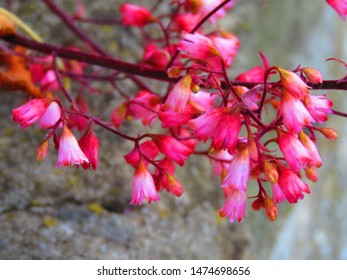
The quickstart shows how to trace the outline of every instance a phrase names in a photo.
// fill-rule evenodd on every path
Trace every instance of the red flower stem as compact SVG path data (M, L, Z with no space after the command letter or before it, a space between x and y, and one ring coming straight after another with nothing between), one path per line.
M59 71L57 63L57 57L55 53L53 53L53 65L54 69L57 79L59 86L65 96L71 104L74 104L74 100L73 99L67 91L64 86Z
M84 52L71 49L34 41L18 35L12 35L1 38L3 40L13 44L22 46L29 49L35 50L42 53L49 54L55 53L59 57L74 60L115 70L132 75L136 75L157 80L175 83L178 79L172 79L168 77L166 71L156 69L137 64L130 63L108 57L104 57L99 55L95 55ZM307 83L307 85L311 87L311 90L347 90L347 80L325 80L320 84L315 84ZM249 88L262 84L258 82L243 82L231 81L234 86L243 86ZM279 85L277 81L271 83L267 83L268 86L274 87ZM223 81L222 88L226 89L228 88L227 84Z
M332 110L333 114L343 117L347 118L347 113L344 113L336 110Z
M101 55L106 56L107 56L107 52L105 51L98 45L89 38L81 29L77 27L71 17L70 17L61 9L56 5L54 1L50 0L43 0L46 4L56 15L60 17L63 21L69 28L72 31L80 38L90 46L93 50Z

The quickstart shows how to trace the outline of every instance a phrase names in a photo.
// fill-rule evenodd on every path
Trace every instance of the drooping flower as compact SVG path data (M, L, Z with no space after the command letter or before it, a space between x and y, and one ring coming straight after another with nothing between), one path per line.
M143 199L147 198L148 203L159 201L160 199L156 190L152 175L151 174L148 170L146 166L143 162L141 158L137 167L136 167L132 183L132 197L130 203L131 204L136 204L141 206L143 201Z
M271 185L272 187L272 199L274 203L278 203L283 202L286 198L281 188L278 183L276 183Z
M61 108L59 104L55 101L52 101L41 118L40 118L38 123L40 127L44 129L48 129L55 125L60 120L61 116Z
M238 109L233 107L225 107L213 109L195 119L188 122L188 126L193 129L198 140L202 140L206 142L208 139L212 138L212 147L216 149L227 149L231 154L235 150L239 133L242 125L240 118L240 114Z
M163 110L168 110L179 113L179 112L183 112L190 96L191 92L191 86L192 80L191 75L188 74L182 78L181 78L179 82L177 82L170 92L166 101L163 107L165 109Z
M318 96L308 95L306 99L305 100L306 107L311 116L317 121L317 122L322 123L328 120L328 118L327 114L332 114L333 112L331 109L333 105L333 101L326 99L326 95L320 96Z
M283 155L290 167L294 172L298 172L302 168L306 167L312 162L312 158L309 155L305 147L295 135L283 131L278 129L277 131L278 137L278 144Z
M21 128L25 128L31 125L37 121L43 116L47 109L50 103L46 98L36 98L31 100L27 103L19 107L12 110L12 113L13 121L19 123Z
M304 195L303 193L305 193L309 194L310 190L307 184L302 181L293 171L283 166L279 166L279 175L278 184L289 203L296 203L299 199L303 199Z
M224 180L228 171L230 167L231 160L233 159L233 156L228 152L224 150L213 150L209 153L211 154L211 159L209 156L209 160L212 166L214 176L219 176Z
M142 60L142 64L146 66L148 66L159 69L165 69L168 64L170 57L169 53L165 50L160 48L154 44L150 44L145 47L143 56Z
M60 88L55 71L53 70L48 70L44 75L40 81L40 87L42 91L49 91L56 90Z
M310 164L310 166L313 166L318 168L321 167L322 163L317 147L313 141L303 132L300 132L299 135L299 139L300 141L304 146L305 147L308 154L312 160Z
M277 67L277 69L280 75L281 79L282 86L291 94L295 97L297 98L304 99L305 96L309 94L309 88L306 84L298 75L293 72Z
M219 211L220 216L223 217L229 216L230 217L229 222L233 223L235 219L239 222L242 222L242 219L246 217L247 197L245 190L241 190L237 188L229 188L225 190L225 202L223 206Z
M191 13L183 13L185 14L180 14L175 17L174 22L174 29L179 32L184 31L188 32L192 31L194 27L198 24L201 19L201 17L202 16Z
M229 169L225 178L223 182L222 183L222 187L225 188L231 188L246 192L246 189L249 177L250 165L250 161L248 148L247 147L242 149L239 153L235 155L230 164Z
M184 111L180 112L175 112L170 110L166 110L159 113L159 118L161 122L161 126L164 128L171 127L176 127L181 126L185 124L192 119L196 117L197 117L197 113L195 109L189 104L186 105Z
M326 0L326 1L340 16L344 21L347 15L347 0Z
M185 165L184 164L184 161L191 155L193 151L188 147L183 144L172 136L155 134L151 134L150 138L151 137L157 146L160 152L162 153L170 159L176 162L181 166Z
M321 74L320 71L314 68L308 67L306 67L301 69L302 71L305 75L308 81L312 83L313 84L321 84L323 79Z
M181 56L185 58L190 58L196 60L205 60L208 58L217 56L221 57L221 55L214 43L213 44L212 40L196 32L193 35L184 31L182 33L183 40L178 43L177 47L181 52L185 52Z
M128 104L126 101L119 106L114 109L111 114L111 123L117 128L121 126L125 119L128 114Z
M80 93L76 98L75 100L75 104L71 105L71 111L76 113L78 114L71 113L69 117L68 126L71 129L75 127L77 127L77 129L81 131L85 129L87 125L87 119L83 116L82 116L77 113L81 113L86 114L89 110L88 105L86 101Z
M73 164L78 165L80 165L84 163L84 162L88 163L89 161L88 159L81 149L75 137L72 133L67 127L66 125L63 125L63 128L61 136L59 141L58 160L56 166L57 167L61 166L61 165L65 166L69 166Z
M282 114L284 124L288 131L292 133L297 133L301 131L303 126L309 125L315 121L310 114L302 102L302 101L295 97L291 94L283 87L282 93L280 110Z
M142 27L150 23L152 23L156 21L156 19L151 13L149 10L141 6L132 4L125 3L120 6L119 11L122 15L121 21L123 25Z
M88 128L84 134L80 139L79 141L79 145L81 149L88 159L88 162L84 162L83 161L82 166L85 170L91 167L92 169L96 170L98 165L98 156L99 142L97 137L95 133L92 128L91 123Z
M265 72L263 66L256 66L238 75L236 78L237 81L248 82L263 82L264 80L264 76Z

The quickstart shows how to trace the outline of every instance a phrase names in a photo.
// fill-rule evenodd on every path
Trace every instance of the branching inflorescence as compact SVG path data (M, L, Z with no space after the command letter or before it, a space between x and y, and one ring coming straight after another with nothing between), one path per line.
M16 29L19 24L9 11L2 9L0 16L0 36L3 40L0 63L5 66L0 72L0 87L8 91L22 91L29 94L30 101L13 110L13 120L25 128L35 123L47 133L37 151L37 158L43 161L48 151L49 142L53 142L58 153L57 167L74 165L97 169L99 141L92 127L99 126L132 143L134 149L124 156L126 163L134 167L131 204L141 205L145 199L149 203L160 200L159 192L165 190L178 197L183 194L183 187L175 176L176 163L182 167L191 155L206 156L211 163L214 175L219 176L226 201L220 210L220 215L241 222L246 215L247 201L252 199L252 209L257 210L263 208L270 221L274 221L278 215L277 204L284 201L295 203L311 190L303 180L303 172L313 183L319 179L315 170L323 165L316 145L318 132L330 140L338 137L333 129L321 126L328 118L328 114L346 115L332 109L333 103L323 95L312 95L312 89L347 89L346 80L324 81L319 71L309 67L299 67L291 71L270 64L264 53L260 53L262 64L240 74L233 80L229 79L227 71L231 66L240 46L239 40L234 34L218 29L205 34L204 27L208 22L212 26L234 6L236 1L183 0L171 0L170 13L159 14L159 6L169 4L159 0L151 10L138 5L124 4L120 6L121 21L109 20L109 24L118 24L139 28L146 42L141 62L133 64L112 58L86 34L75 25L76 20L98 24L100 20L86 18L82 1L78 1L78 12L73 16L68 15L52 1L45 0L46 4L86 45L91 51L86 52L74 47L65 48L42 43L31 29L25 30L31 39L19 35ZM88 104L81 91L76 94L70 93L66 86L66 80L77 81L85 89L90 81L108 81L124 100L121 105L114 109L107 122L90 113ZM128 119L139 120L148 128L148 133L132 136L121 131L122 124ZM167 94L152 92L138 76L155 79L168 86ZM118 79L130 79L139 89L134 98L125 93L118 84ZM347 14L347 1L326 1L343 17ZM111 74L103 75L93 69L95 65L114 70ZM159 122L163 129L160 133L151 131L153 122ZM160 31L161 36L151 37L150 27ZM84 131L83 135L78 141L74 135L73 130ZM36 56L29 49L44 53L45 57ZM256 189L251 189L249 180L255 180Z

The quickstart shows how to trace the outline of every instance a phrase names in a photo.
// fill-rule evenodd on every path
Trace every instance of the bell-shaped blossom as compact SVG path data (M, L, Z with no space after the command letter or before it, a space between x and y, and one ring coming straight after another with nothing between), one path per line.
M268 196L267 195L264 199L264 206L266 214L270 221L275 221L278 215L278 211L277 207L272 199Z
M165 69L168 64L170 57L169 53L165 50L160 48L154 44L150 44L145 47L145 48L142 60L142 65L147 66L148 66L159 69Z
M36 154L37 158L38 161L42 161L46 156L48 152L49 144L49 138L46 138L40 145L37 150Z
M125 159L127 163L131 165L135 168L137 167L141 158L141 153L146 158L153 160L158 156L159 151L156 145L152 140L149 140L142 143L141 143L139 147L135 147L131 152L125 155L124 156ZM145 158L144 160L142 157L143 164L147 165L148 163Z
M302 181L293 171L283 166L279 166L279 175L278 184L289 203L296 203L299 199L303 199L304 195L303 193L305 193L309 194L310 190L307 184Z
M239 109L232 107L225 107L213 109L195 119L188 122L188 126L193 129L198 140L202 140L206 142L208 139L212 138L212 147L216 149L227 149L231 154L235 150L238 138L242 123L241 124Z
M147 91L143 90L141 90L136 96L135 98L129 101L128 110L128 114L132 116L136 119L142 119L143 126L144 125L149 125L153 123L156 119L158 115L158 112L160 108L160 98L156 95Z
M61 165L65 166L69 166L73 164L78 165L80 165L84 163L88 163L89 161L88 159L81 149L75 137L72 133L67 127L66 125L63 125L63 128L61 136L59 141L58 160L56 166L57 167L61 166Z
M333 103L331 100L326 99L326 95L320 96L318 96L308 95L306 99L305 98L306 107L311 116L317 121L317 122L322 123L328 120L328 118L327 114L331 114L333 113L332 109Z
M188 102L193 108L198 113L200 113L208 111L212 109L215 105L215 100L217 95L212 95L211 93L201 90L200 90L196 93L194 93L190 94Z
M229 187L232 188L238 189L241 191L246 191L246 189L249 177L250 165L249 151L247 147L242 149L239 153L235 155L230 164L229 169L225 178L223 182L222 183L222 187L225 188Z
M220 216L223 217L230 216L229 220L232 224L236 218L237 222L242 222L242 219L246 217L247 197L246 191L245 190L241 190L237 188L230 188L225 191L225 202L223 206L219 211Z
M141 206L143 201L143 199L146 199L150 204L153 200L155 202L160 200L160 198L156 190L153 178L151 174L148 170L146 166L143 162L141 158L137 167L136 167L132 183L132 196L130 204L136 204Z
M321 167L322 163L316 144L303 132L300 132L299 135L299 139L306 149L306 150L312 161L311 160L310 166L313 166L318 168Z
M302 168L306 168L311 162L312 164L312 159L309 155L306 149L297 137L297 136L290 133L285 132L281 130L277 130L278 138L278 144L281 151L284 157L288 163L290 167L294 172L298 172Z
M194 110L194 109L191 105L187 104L183 112L175 112L170 110L166 111L163 111L159 113L159 118L161 122L161 126L164 128L170 127L176 127L181 126L185 124L189 121L197 116L196 110Z
M46 98L36 98L31 100L27 103L19 107L12 110L12 113L13 121L19 123L21 128L25 128L31 125L37 121L43 116L47 109L50 103Z
M185 52L181 56L185 58L190 58L196 60L205 60L211 57L217 56L221 57L221 55L214 43L213 44L212 40L196 32L193 35L184 31L182 33L183 40L178 43L177 47L181 52Z
M347 14L347 0L326 0L327 3L340 15L343 20L346 18Z
M40 127L44 129L48 129L55 125L61 118L61 108L59 104L57 102L53 101L52 101L41 118L40 118L38 123Z
M160 152L162 153L170 159L176 162L181 166L185 165L184 164L184 161L193 153L192 149L191 149L183 144L179 141L174 138L175 137L164 135L157 135L151 134L151 137L157 146Z
M297 133L301 131L303 126L309 125L315 121L306 108L302 102L302 101L292 95L284 88L282 91L281 103L280 110L282 114L284 124L288 131L292 133Z
M256 66L240 74L236 77L236 80L242 82L263 82L264 80L265 70L264 72L264 67L259 65L260 66Z
M86 129L87 125L87 119L79 114L80 113L86 114L89 110L88 105L86 101L80 93L76 98L75 100L75 104L71 105L71 110L72 112L76 112L78 114L71 113L69 117L68 126L71 129L75 127L77 127L77 129L81 131Z
M281 79L282 86L291 94L295 97L297 98L304 99L305 96L309 94L309 88L306 84L298 75L293 72L277 67L277 69L280 75Z
M87 169L91 167L92 169L96 170L98 165L98 157L99 141L94 131L93 130L91 125L90 124L88 128L86 131L79 141L79 145L81 149L88 159L88 162L83 162L82 165L83 169Z
M48 70L44 75L40 81L40 87L42 91L49 91L56 90L60 88L55 71L53 70Z
M181 184L178 179L174 176L168 173L164 173L163 175L164 181L163 178L160 182L160 186L161 190L163 188L167 190L169 192L178 197L180 197L183 193L183 188Z
M120 5L119 11L122 15L121 22L124 25L131 26L142 27L148 24L156 21L156 19L151 13L149 10L141 6L127 3Z
M114 109L111 114L111 122L115 127L116 128L120 127L126 118L126 117L128 114L128 104L126 101L119 106Z
M181 78L179 82L177 82L171 90L163 107L165 111L166 110L167 110L179 113L179 112L183 112L190 96L191 92L191 88L192 78L189 74Z
M320 71L314 68L308 67L304 68L301 69L301 70L305 75L308 81L312 83L313 84L318 84L322 83L323 79Z
M192 31L194 27L198 24L201 19L201 17L202 16L191 13L183 13L185 14L180 14L175 17L173 26L174 30L179 32L184 31L188 32Z

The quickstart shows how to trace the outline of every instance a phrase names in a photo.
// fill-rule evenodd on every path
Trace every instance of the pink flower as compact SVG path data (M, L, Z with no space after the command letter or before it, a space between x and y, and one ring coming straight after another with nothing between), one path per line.
M182 31L183 40L179 42L177 47L181 52L185 52L185 54L182 54L182 57L187 58L198 60L205 60L208 58L217 56L221 57L221 55L214 43L213 44L212 40L196 32L192 34Z
M142 27L148 24L156 21L156 19L151 13L149 10L141 6L132 4L125 3L120 6L119 10L122 15L121 21L123 25Z
M265 72L263 67L261 66L256 66L247 71L242 73L236 77L237 82L238 81L247 82L263 82L264 80L264 76Z
M156 120L160 107L159 102L160 104L160 98L156 95L144 90L141 90L136 96L135 98L129 101L128 110L128 114L134 116L135 119L142 119L143 126L144 125L150 125Z
M302 102L297 98L293 96L283 87L282 93L280 110L282 114L284 124L288 131L292 133L297 133L301 131L303 126L307 126L311 124L311 122L315 121L309 113Z
M49 91L56 90L60 88L59 85L56 75L55 71L53 70L48 70L40 81L40 86L42 91Z
M222 181L222 186L223 188L230 187L230 188L237 189L244 192L246 191L247 183L249 178L250 164L249 153L248 148L244 148L234 157L230 164L229 169L225 178L223 182Z
M192 81L191 74L190 76L189 74L184 77L180 79L180 81L176 83L170 92L166 101L164 105L164 109L176 112L183 112L191 93L191 85Z
M242 124L240 118L240 114L237 108L222 107L224 108L219 108L213 109L204 114L197 118L188 122L188 126L195 131L195 134L198 140L202 140L206 142L208 139L212 138L212 147L216 149L228 149L229 153L233 153L237 143L238 137Z
M173 194L178 197L180 197L183 193L183 188L180 182L172 175L168 173L162 175L165 177L165 180L161 180L160 183L160 188L164 188L165 189L169 192Z
M230 216L229 222L230 220L231 224L235 219L239 222L242 222L242 219L246 217L247 196L245 190L241 190L237 188L230 188L225 191L226 200L223 206L219 211L220 216L223 217Z
M300 168L304 168L308 166L308 164L312 162L312 159L307 152L306 148L304 146L296 136L292 134L285 132L281 130L277 130L278 138L278 144L282 152L284 157L288 163L290 167L294 172L298 172Z
M55 125L60 120L61 116L61 108L59 104L57 102L53 101L52 101L43 115L39 120L38 125L43 129L48 129Z
M159 118L161 122L161 126L164 128L171 127L176 127L181 126L185 124L189 121L197 116L196 110L192 109L194 108L188 104L182 112L175 112L170 110L161 112L159 114Z
M212 158L208 158L212 166L214 176L220 176L223 180L226 176L227 172L230 168L230 164L232 159L233 159L233 156L228 153L228 152L224 150L220 150L214 151L214 150L210 153Z
M67 166L68 166L72 164L80 165L86 162L87 164L89 161L88 159L81 149L76 139L70 130L64 125L63 128L62 134L59 142L58 159L56 166L57 167L62 166L60 165Z
M300 77L296 74L290 71L277 67L277 69L279 73L281 78L281 82L284 88L291 94L295 97L297 98L304 99L305 96L309 94L309 88Z
M152 175L151 174L148 170L146 166L143 162L141 158L137 167L136 167L133 179L132 186L132 196L130 204L137 204L141 206L142 204L143 199L146 198L149 204L153 201L156 201L155 202L160 200L160 198L157 193L153 179Z
M294 172L287 168L283 166L279 166L279 175L278 184L289 203L296 203L300 198L301 200L304 196L303 192L304 193L310 193L310 190L307 184L302 181Z
M162 153L170 159L176 162L181 166L185 165L184 164L184 161L191 155L193 151L188 147L183 144L174 138L175 137L164 135L156 135L152 134L151 137L157 146L160 152Z
M151 140L144 142L140 145L139 149L136 147L129 153L124 156L125 159L127 163L131 165L135 168L137 167L141 158L139 151L147 158L151 160L155 159L158 155L159 151L155 143ZM141 159L146 166L148 163L145 159Z
M91 167L92 169L96 170L98 165L98 156L99 142L97 137L90 124L88 128L86 131L79 141L79 145L82 151L86 156L88 158L88 162L84 162L83 161L82 166L85 170Z
M333 105L333 102L327 99L325 95L321 96L316 96L308 95L305 101L307 109L312 117L317 121L317 122L322 123L328 120L328 118L327 114L332 114L333 112L331 109Z
M198 113L200 113L208 111L212 109L215 105L215 100L217 95L212 95L211 93L201 90L196 93L194 93L190 94L188 102L193 108Z
M111 123L117 128L121 126L125 119L128 114L128 104L126 101L119 106L114 109L111 114Z
M142 64L146 66L148 66L159 69L165 69L170 59L170 56L168 52L164 50L153 44L150 44L145 47L144 54L142 60Z
M347 0L326 0L327 3L340 15L343 20L345 20L347 13Z
M69 120L68 125L71 130L73 127L77 127L77 129L81 131L85 129L87 125L87 120L85 117L78 114L71 113L69 116ZM73 112L86 114L89 110L88 105L86 101L81 94L80 94L76 97L75 102L78 106L72 105L71 107L71 111Z
M299 135L299 139L300 141L304 146L305 147L308 154L312 160L312 161L309 166L313 166L318 168L322 166L322 161L320 157L319 153L315 144L304 132L300 132Z
M174 28L175 30L180 32L183 31L189 32L198 24L201 19L201 16L199 15L194 14L190 13L183 13L185 14L180 14L175 17L174 22Z
M34 99L33 99L27 103L19 107L12 110L12 114L13 120L21 125L20 128L25 128L31 125L37 121L43 116L47 109L50 103L49 102L46 98L36 98Z

